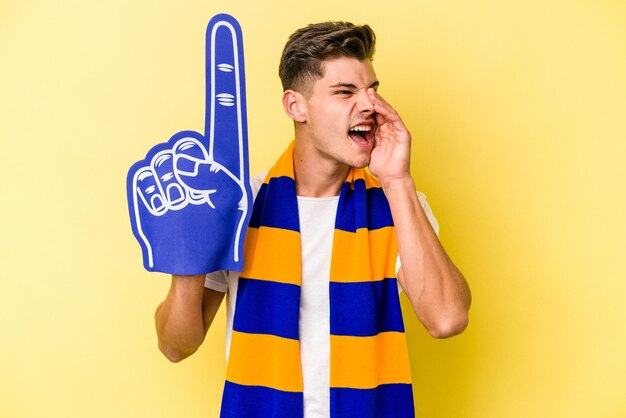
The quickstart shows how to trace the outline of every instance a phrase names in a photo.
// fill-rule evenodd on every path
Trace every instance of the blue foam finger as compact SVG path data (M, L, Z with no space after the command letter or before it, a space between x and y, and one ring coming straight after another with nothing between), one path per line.
M240 26L232 16L221 14L212 18L208 25L206 50L207 72L206 122L204 135L194 131L181 131L172 136L168 142L159 144L150 149L146 156L131 167L127 177L127 197L132 230L141 247L144 267L148 270L176 274L202 274L218 270L242 271L243 267L243 245L252 207L252 195L249 183L249 170L242 35Z
M218 14L212 18L208 25L206 36L207 53L206 66L206 99L205 134L209 139L209 154L214 160L219 162L240 179L249 178L248 165L247 145L246 96L243 45L243 40L240 25L232 16L225 14ZM240 144L238 153L233 153L232 141Z

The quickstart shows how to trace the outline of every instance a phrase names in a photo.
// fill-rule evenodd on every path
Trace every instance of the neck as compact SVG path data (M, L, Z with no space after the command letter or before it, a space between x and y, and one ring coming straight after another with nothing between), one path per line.
M348 165L322 158L313 150L309 150L309 142L296 139L293 160L294 158L294 171L296 183L296 192L298 196L311 197L325 197L338 196L348 174L350 168Z

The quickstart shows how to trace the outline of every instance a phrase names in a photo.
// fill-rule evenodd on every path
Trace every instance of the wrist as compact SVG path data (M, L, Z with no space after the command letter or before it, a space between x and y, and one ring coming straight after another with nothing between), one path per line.
M379 179L381 182L383 190L387 193L388 192L403 191L407 190L414 194L415 190L415 184L410 174L405 174L407 175L395 177Z
M177 292L197 292L204 289L205 280L206 276L204 273L200 275L172 275L172 280L171 287Z

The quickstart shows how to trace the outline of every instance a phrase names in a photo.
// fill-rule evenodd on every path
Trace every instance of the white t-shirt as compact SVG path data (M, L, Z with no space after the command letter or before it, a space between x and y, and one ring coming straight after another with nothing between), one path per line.
M331 197L315 198L298 196L298 207L300 227L302 262L302 276L299 324L304 404L304 418L328 418L330 414L330 333L329 279L335 219L339 197ZM205 287L222 292L228 292L227 305L226 350L227 361L230 348L239 274L235 272L218 271L208 274L206 278ZM418 192L418 198L434 230L438 234L438 225L424 195ZM265 176L256 176L250 181L255 198ZM397 270L401 267L398 256Z

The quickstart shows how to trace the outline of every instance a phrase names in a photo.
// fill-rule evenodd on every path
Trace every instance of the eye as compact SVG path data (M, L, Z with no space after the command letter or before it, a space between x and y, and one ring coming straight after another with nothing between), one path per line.
M335 94L340 95L350 96L353 95L353 92L349 90L339 90L335 91Z

